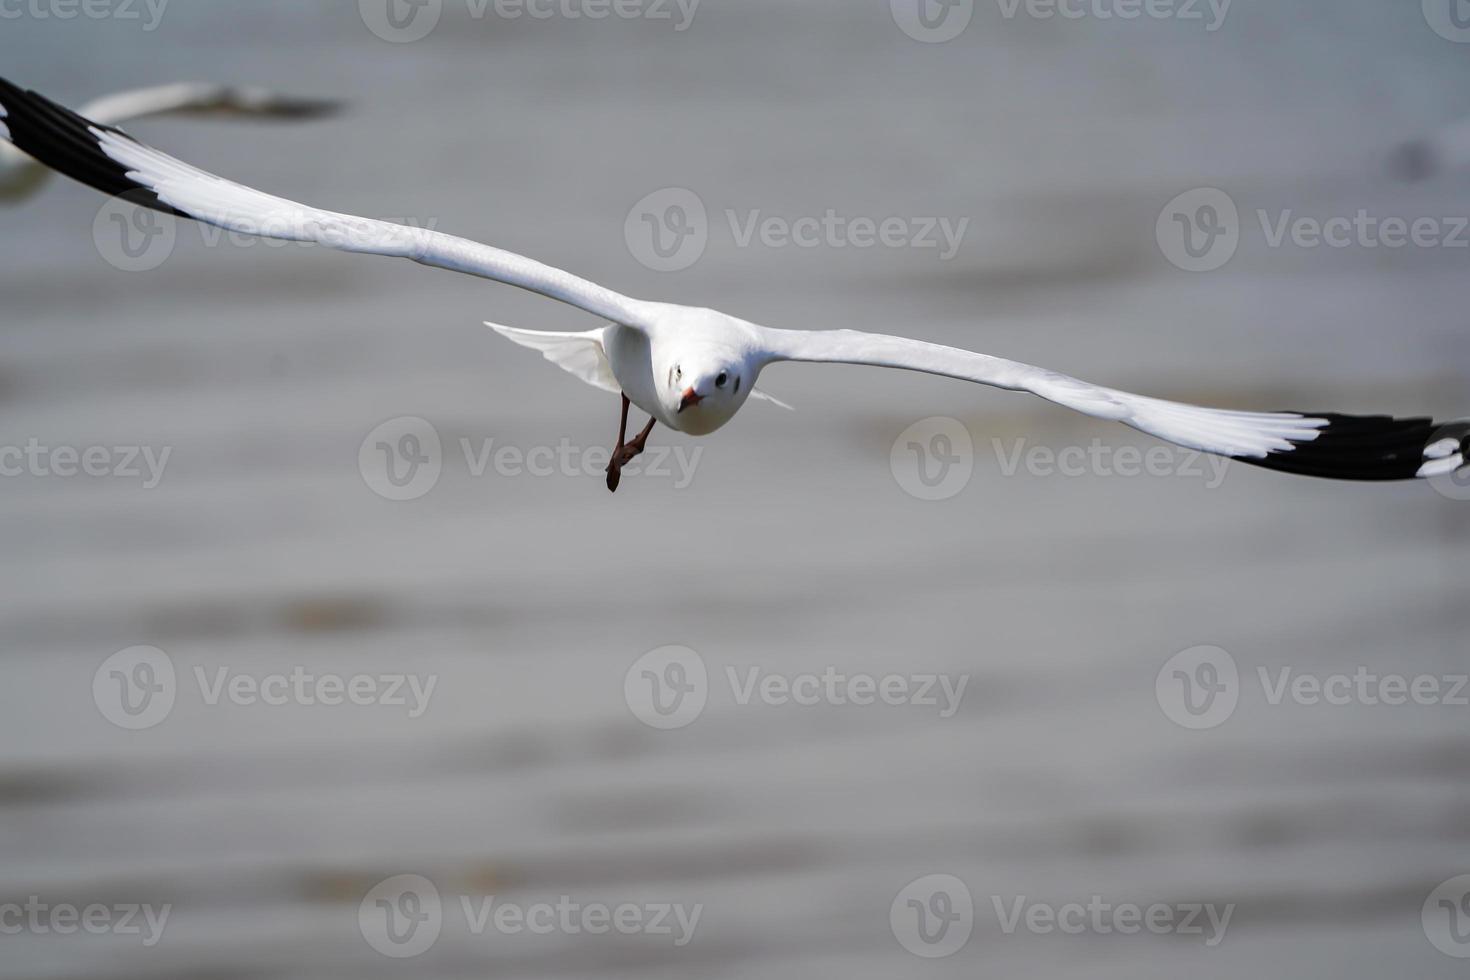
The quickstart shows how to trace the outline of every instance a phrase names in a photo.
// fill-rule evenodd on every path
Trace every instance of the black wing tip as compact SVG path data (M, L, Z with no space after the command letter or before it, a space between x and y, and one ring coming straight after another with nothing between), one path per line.
M1470 463L1470 421L1439 424L1428 418L1398 419L1386 416L1356 416L1323 413L1306 416L1327 421L1315 440L1296 443L1291 450L1274 452L1263 458L1237 457L1241 462L1282 472L1340 480L1381 482L1417 479L1426 465L1435 461L1426 451L1448 439L1459 440L1459 453L1464 463Z
M112 196L124 198L134 203L180 217L191 217L162 202L153 189L136 182L128 174L127 168L111 158L102 149L94 131L112 132L129 139L121 130L95 123L33 91L25 90L0 76L0 124L7 139L18 148L51 169Z

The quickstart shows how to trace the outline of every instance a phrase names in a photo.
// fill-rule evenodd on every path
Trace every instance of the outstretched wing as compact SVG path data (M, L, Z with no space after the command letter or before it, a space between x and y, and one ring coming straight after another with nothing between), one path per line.
M53 169L100 190L161 211L246 234L291 241L307 241L344 251L407 258L425 265L482 277L527 289L621 323L638 324L647 308L643 303L524 256L434 231L317 209L258 191L210 174L142 144L120 130L88 120L40 96L0 79L0 136Z
M254 87L240 87L198 82L181 82L119 92L95 99L81 107L80 115L98 124L115 125L128 120L158 115L175 114L259 117L285 119L312 119L335 114L344 107L340 101L297 97Z
M83 107L82 115L98 123L115 124L124 120L165 114L233 117L292 121L313 119L339 112L343 105L336 101L295 97L259 88L243 88L203 83L176 83L121 92L99 98ZM45 184L50 172L36 160L8 143L0 142L0 201L18 201L28 197Z
M1437 425L1429 419L1399 419L1328 414L1262 413L1217 410L1141 396L1094 385L1050 370L982 354L903 338L850 331L805 332L761 329L768 360L860 364L916 371L1018 391L1025 391L1091 416L1118 421L1179 445L1286 472L1348 480L1399 480L1448 474L1470 464L1470 421Z

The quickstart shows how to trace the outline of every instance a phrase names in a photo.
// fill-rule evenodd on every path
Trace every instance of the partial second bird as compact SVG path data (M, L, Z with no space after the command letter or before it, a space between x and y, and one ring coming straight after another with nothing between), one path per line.
M95 99L82 107L81 113L99 124L112 125L152 116L190 116L268 120L312 120L341 112L343 102L288 95L261 88L194 82L180 82L121 91ZM46 166L9 143L0 143L0 203L16 203L34 196L45 184L52 172Z
M583 332L547 333L490 325L507 338L535 350L582 381L622 397L620 432L607 475L608 489L617 490L622 467L641 452L657 422L689 435L705 436L725 426L750 397L770 399L755 388L763 369L780 362L837 363L909 370L1031 394L1094 417L1118 421L1172 443L1279 471L1344 480L1407 480L1470 471L1470 423L1324 413L1227 411L1157 399L1096 385L1041 367L903 337L844 330L797 331L771 328L709 309L639 300L524 256L440 232L322 210L270 195L193 167L134 139L116 127L76 113L0 78L0 136L53 169L111 195L124 195L135 204L233 231L283 240L313 242L344 251L412 259L420 264L506 283L567 303L609 321L606 326ZM634 404L651 417L639 435L627 437L628 413Z

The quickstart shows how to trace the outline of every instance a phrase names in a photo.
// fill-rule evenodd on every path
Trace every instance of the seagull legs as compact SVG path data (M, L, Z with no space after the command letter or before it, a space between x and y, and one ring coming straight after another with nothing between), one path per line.
M625 394L622 399L622 408L619 434L617 444L612 453L612 458L607 469L607 486L610 492L616 492L620 483L622 467L645 451L647 440L657 421L651 418L640 434L630 441L626 441L628 417L631 403Z

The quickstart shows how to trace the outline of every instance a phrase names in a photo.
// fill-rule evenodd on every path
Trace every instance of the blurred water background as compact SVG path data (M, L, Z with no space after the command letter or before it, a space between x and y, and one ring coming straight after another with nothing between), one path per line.
M1420 907L1436 884L1470 870L1470 708L1268 704L1256 670L1446 676L1465 672L1470 510L1423 485L1341 486L1233 467L1223 477L1006 474L1016 447L1154 446L1146 437L1020 396L861 368L774 367L762 383L798 413L753 404L712 441L657 431L654 443L701 451L691 483L645 475L610 497L596 475L474 476L459 445L605 447L615 432L616 404L479 325L590 329L595 319L504 286L326 250L208 243L190 226L157 270L122 272L93 243L101 196L63 181L0 218L0 445L170 447L162 481L18 476L1 480L0 901L171 903L166 935L151 948L128 936L0 935L0 977L355 977L1462 977L1465 968L1426 939ZM705 0L686 31L662 20L477 17L456 0L424 41L386 44L347 2L175 0L151 32L137 20L12 16L0 22L0 73L69 104L129 86L199 77L351 99L347 116L290 128L154 119L127 128L187 160L266 189L340 211L410 220L534 255L638 296L707 305L775 326L891 331L1037 362L1120 388L1230 407L1451 415L1470 412L1467 250L1269 247L1254 215L1470 215L1470 175L1403 186L1382 175L1392 145L1470 113L1470 50L1432 32L1416 2L1238 0L1218 30L1182 20L1036 19L981 2L967 31L945 45L906 37L884 0ZM446 897L702 904L695 940L680 948L654 935L475 935L451 907L435 946L413 961L381 957L359 931L359 902L384 877L423 874ZM992 900L1064 901L1235 903L1227 937L1006 934ZM776 673L946 674L970 679L952 718L920 706L740 705L725 678L729 668ZM971 219L952 261L924 249L739 246L724 212L796 217L841 214ZM438 678L429 707L207 704L193 672L263 675L300 668L320 674L407 673ZM1181 272L1160 251L1154 223L1170 198L1197 186L1223 188L1241 208L1240 252L1219 272ZM687 729L655 731L625 703L624 676L643 653L674 643L696 649L710 669L709 707ZM1171 655L1207 643L1230 652L1243 676L1239 709L1217 729L1186 731L1160 710L1154 679ZM431 421L446 447L439 485L411 503L382 500L359 472L359 446L376 425L406 415ZM889 452L902 430L935 414L960 419L975 437L975 476L952 500L916 501L894 477ZM640 263L624 236L630 208L664 187L692 189L710 210L709 249L689 270L659 274ZM909 881L953 874L974 893L975 935L951 958L918 959L894 936L889 907ZM93 702L98 665L136 644L166 651L180 679L173 713L146 731L113 726Z

